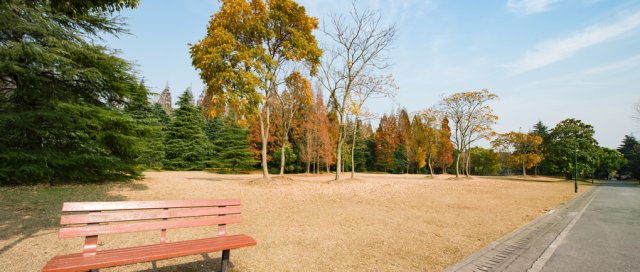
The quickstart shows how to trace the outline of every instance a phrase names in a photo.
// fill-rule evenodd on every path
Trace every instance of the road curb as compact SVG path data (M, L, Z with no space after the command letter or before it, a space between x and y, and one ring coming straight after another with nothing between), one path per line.
M481 249L445 270L449 272L458 271L526 271L534 264L547 248L570 223L578 213L581 210L585 207L598 187L594 186L592 189L537 218L520 228L508 234L496 241Z

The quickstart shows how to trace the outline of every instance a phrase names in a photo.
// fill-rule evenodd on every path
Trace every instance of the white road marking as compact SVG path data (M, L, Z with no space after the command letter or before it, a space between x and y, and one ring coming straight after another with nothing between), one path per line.
M590 204L597 194L598 194L599 190L593 193L590 200L587 203L582 209L574 218L556 238L536 261L532 266L527 272L537 272L541 271L544 266L554 253L557 248L560 244L562 242L578 220L579 220L583 213ZM597 187L593 190L598 189Z

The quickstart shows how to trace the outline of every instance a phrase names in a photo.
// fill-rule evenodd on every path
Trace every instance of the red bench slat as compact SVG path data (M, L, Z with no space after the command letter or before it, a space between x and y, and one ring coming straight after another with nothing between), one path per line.
M172 208L201 207L240 206L240 199L215 199L213 200L183 200L161 201L127 201L105 202L65 202L63 205L62 212L85 212L98 211L121 210L153 209Z
M89 214L78 214L62 215L60 225L81 224L94 223L117 222L141 220L145 220L167 218L174 218L191 217L217 215L236 214L240 214L241 210L239 206L231 206L227 207L210 207L187 209L161 210L134 211L128 212L95 213Z
M59 237L62 238L108 234L122 233L137 232L155 230L192 227L198 227L222 224L237 223L241 222L241 215L235 215L233 216L224 216L208 218L171 220L151 222L122 224L102 225L92 225L77 227L61 228L59 232Z
M43 271L50 272L63 272L89 270L95 268L102 268L135 263L178 257L229 249L235 249L243 247L256 245L256 241L252 238L246 235L234 235L211 238L178 242L134 247L130 248L100 251L94 256L84 257L81 253L59 256L51 260L43 269Z

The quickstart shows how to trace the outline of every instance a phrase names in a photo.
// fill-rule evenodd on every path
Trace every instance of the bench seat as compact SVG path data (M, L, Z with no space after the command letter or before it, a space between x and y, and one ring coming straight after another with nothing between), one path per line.
M67 271L86 271L90 269L101 268L172 258L206 253L216 251L234 249L243 247L256 245L256 241L252 237L245 235L230 235L210 238L141 246L99 251L93 256L85 256L81 253L57 256L50 260L42 271L58 272Z

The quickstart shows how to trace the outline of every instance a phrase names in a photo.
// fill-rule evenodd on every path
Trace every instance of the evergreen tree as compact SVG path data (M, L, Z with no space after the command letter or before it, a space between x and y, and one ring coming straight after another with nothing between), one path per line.
M225 124L223 118L217 117L207 121L205 131L206 134L211 143L212 143L217 140L220 136L220 132Z
M618 173L619 175L632 176L640 180L640 142L632 135L625 135L621 145L617 150L623 155L627 162L620 169Z
M151 105L151 113L158 119L161 124L165 126L165 127L169 125L170 121L171 120L169 115L165 112L161 104L157 103L155 103Z
M172 119L166 131L164 140L165 144L165 153L164 168L174 170L199 170L205 168L211 152L212 147L205 133L205 122L200 110L193 103L193 96L190 90L188 89L179 97L178 108L172 111Z
M210 122L212 134L208 134L211 136L214 148L214 166L225 170L229 169L232 173L238 170L247 170L252 168L257 162L254 158L254 154L250 149L250 145L248 137L249 133L248 129L238 126L235 121L227 117L224 121L220 119ZM291 149L286 149L290 152L286 155L291 159L296 159Z
M131 100L125 107L125 112L134 119L139 126L135 134L140 138L135 153L137 154L136 163L141 169L152 168L162 168L162 161L164 158L164 153L163 130L165 126L154 112L148 98L149 91L142 81L141 81L138 87L141 90L134 96L132 96Z
M25 1L8 0L0 2L0 84L2 92L0 96L0 178L0 183L7 184L69 181L82 182L132 179L139 175L135 168L138 124L120 110L132 96L143 95L128 63L112 54L106 47L90 42L100 33L118 33L122 31L121 25L111 16L111 12L136 6L139 1L131 0L46 1L42 0Z
M545 161L544 159L549 149L550 138L549 137L550 133L548 128L542 121L538 121L533 127L531 134L539 136L542 138L542 144L538 147L537 153L543 160L539 164L535 166L535 170L536 176L538 172L543 173L549 173L549 169L551 168L551 161Z

